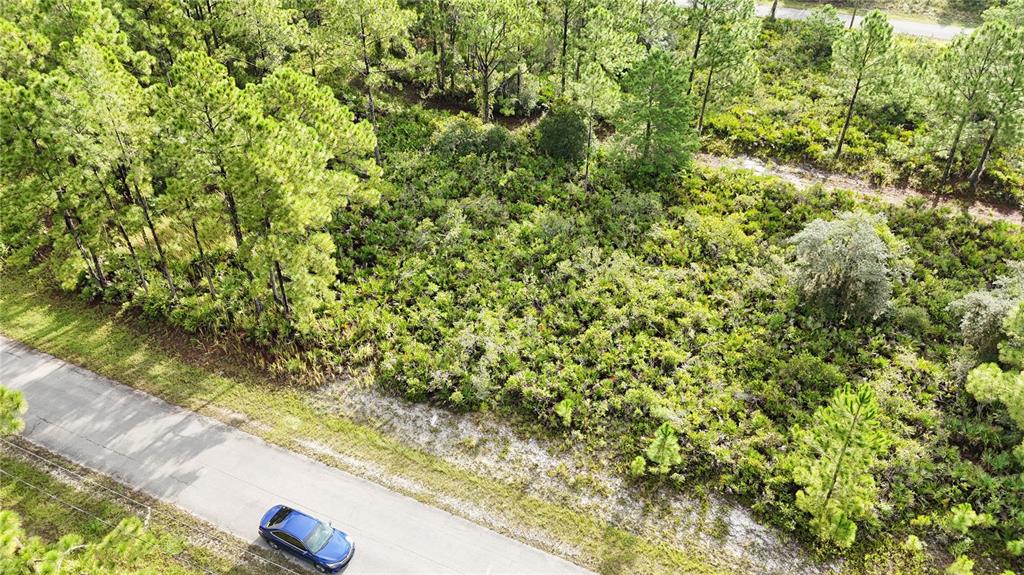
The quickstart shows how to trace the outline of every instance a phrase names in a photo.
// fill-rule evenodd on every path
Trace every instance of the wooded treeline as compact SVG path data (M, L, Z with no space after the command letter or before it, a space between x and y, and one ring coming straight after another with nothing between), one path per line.
M482 120L535 113L538 106L570 106L586 125L582 178L588 187L599 125L616 124L624 148L638 160L638 169L665 172L685 166L709 115L757 79L753 51L760 24L751 1L698 0L690 10L664 0L597 1L445 0L409 3L347 0L148 0L55 2L35 0L6 4L0 15L5 44L2 58L3 244L17 252L16 261L45 260L55 278L68 290L81 286L119 301L145 296L146 306L163 310L187 309L181 319L189 327L237 328L275 335L314 331L321 311L334 302L334 244L326 232L335 212L372 202L384 159L375 137L381 92L407 89L429 98L475 102ZM834 156L840 158L851 122L860 114L861 99L896 101L906 77L935 77L935 132L950 132L935 157L947 181L968 171L972 185L982 180L988 158L1017 145L1024 115L1024 10L1020 2L990 12L990 21L970 36L956 40L925 70L907 70L883 15L870 13L863 27L845 31L826 10L817 31L833 49L832 63L843 108Z

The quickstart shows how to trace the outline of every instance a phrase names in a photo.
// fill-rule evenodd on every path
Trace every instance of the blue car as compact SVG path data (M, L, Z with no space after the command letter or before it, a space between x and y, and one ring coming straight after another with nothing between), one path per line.
M348 564L354 553L354 542L350 536L326 523L301 512L282 505L276 505L268 510L261 520L259 528L260 534L272 548L285 550L301 559L311 562L317 570L323 573L336 573Z

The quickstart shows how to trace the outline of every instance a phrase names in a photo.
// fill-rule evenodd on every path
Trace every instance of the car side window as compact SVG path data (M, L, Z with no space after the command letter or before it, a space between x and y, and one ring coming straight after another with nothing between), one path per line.
M282 540L300 550L305 550L304 546L300 540L285 532L281 531L277 531L275 534Z

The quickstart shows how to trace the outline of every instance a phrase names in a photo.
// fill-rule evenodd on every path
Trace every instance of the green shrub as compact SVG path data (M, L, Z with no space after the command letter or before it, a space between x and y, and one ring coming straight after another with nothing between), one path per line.
M455 158L466 156L473 154L483 156L506 153L511 152L515 144L514 138L505 127L493 124L484 126L475 118L461 116L447 123L434 137L431 143L432 150L444 157Z
M587 136L587 128L582 112L575 106L567 103L563 103L555 106L543 116L536 127L537 137L537 149L547 156L574 164L578 164L584 158Z
M810 62L819 65L827 63L831 56L832 46L837 38L841 35L844 29L844 23L840 20L838 12L831 4L826 5L812 10L810 14L803 22L799 29L800 49L805 55L809 56Z
M815 220L787 241L796 248L794 279L800 292L807 301L829 315L841 319L874 319L888 308L893 288L892 282L901 278L903 264L900 260L906 247L891 234L882 215L859 211L842 213L833 221Z

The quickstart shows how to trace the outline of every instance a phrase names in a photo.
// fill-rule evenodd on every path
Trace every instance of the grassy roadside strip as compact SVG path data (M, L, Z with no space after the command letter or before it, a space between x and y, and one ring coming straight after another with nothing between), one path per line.
M15 437L0 442L0 468L5 472L0 477L0 507L18 512L26 532L52 542L67 534L76 533L89 542L99 541L120 521L134 515L145 521L147 529L156 539L156 546L150 549L132 565L119 566L125 569L145 568L157 575L204 575L208 573L230 573L234 575L251 575L274 572L272 565L258 560L268 552L237 539L179 510L126 487L106 476L80 467L50 452Z
M525 494L520 488L470 473L441 459L410 448L369 428L339 416L317 412L309 398L311 391L273 381L220 347L199 341L183 341L183 335L140 320L117 318L116 308L93 306L34 287L31 281L8 273L0 287L0 333L50 354L159 397L346 470L379 481L382 475L395 480L385 482L388 487L559 555L604 574L690 574L711 575L748 572L746 566L726 564L712 549L694 548L683 549L646 540L590 516ZM328 450L306 448L312 441ZM474 512L467 516L465 502Z

